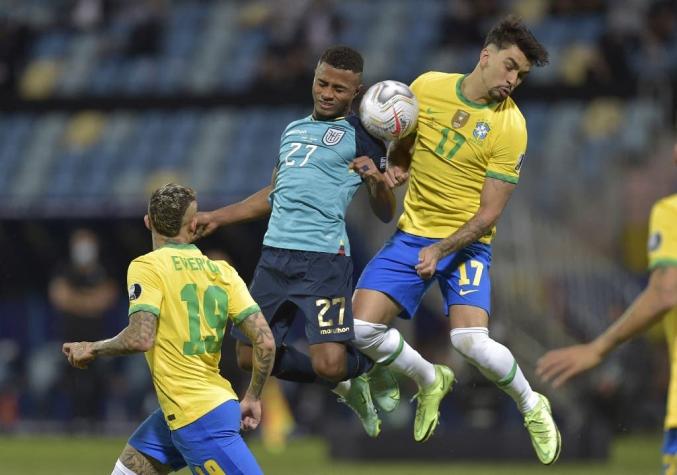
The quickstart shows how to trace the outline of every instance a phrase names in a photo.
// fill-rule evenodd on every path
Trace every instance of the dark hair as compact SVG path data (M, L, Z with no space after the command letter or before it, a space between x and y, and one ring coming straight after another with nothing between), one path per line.
M191 203L196 200L196 194L193 189L172 183L169 183L155 190L151 196L148 209L149 218L155 231L160 234L167 237L174 237L178 235L180 231L185 213Z
M360 53L357 51L347 46L338 45L330 47L324 51L319 60L318 64L323 62L337 69L348 70L358 73L362 73L364 61Z
M549 56L547 50L542 46L519 18L513 15L509 15L494 26L487 35L485 40L484 47L493 44L502 49L515 45L523 52L529 62L534 65L539 67L548 64L549 60Z

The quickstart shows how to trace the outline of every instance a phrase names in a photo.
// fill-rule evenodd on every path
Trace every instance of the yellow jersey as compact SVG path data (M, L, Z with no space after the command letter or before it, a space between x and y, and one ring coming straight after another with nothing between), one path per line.
M649 266L651 270L661 266L677 266L677 194L659 200L654 206L651 213L648 246ZM677 428L677 356L676 352L677 326L677 308L672 308L663 320L671 363L671 369L665 425L666 430Z
M404 202L404 211L398 222L398 228L408 233L429 238L445 238L460 228L478 211L485 176L517 184L525 155L527 143L526 121L510 96L501 102L486 105L473 102L463 96L461 86L465 75L436 72L428 72L418 77L410 86L419 103L417 132L410 170L410 179ZM493 228L490 233L480 238L481 242L490 243L495 232Z
M133 260L129 266L127 279L130 300L129 315L139 311L146 311L158 317L154 347L145 353L160 406L170 429L175 430L189 424L226 401L238 398L229 382L218 374L221 349L228 318L236 325L252 314L258 312L259 308L250 295L245 284L234 269L223 261L211 261L193 244L168 244Z

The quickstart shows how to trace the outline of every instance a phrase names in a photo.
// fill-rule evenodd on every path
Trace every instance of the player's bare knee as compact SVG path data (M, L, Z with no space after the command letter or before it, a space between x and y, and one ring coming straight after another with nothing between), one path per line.
M236 356L237 364L239 368L245 371L251 372L253 365L253 350L251 346L242 343L238 341L236 345Z
M329 381L338 382L346 378L346 362L344 356L339 357L331 355L324 355L319 357L314 357L312 360L312 365L315 372L318 376Z

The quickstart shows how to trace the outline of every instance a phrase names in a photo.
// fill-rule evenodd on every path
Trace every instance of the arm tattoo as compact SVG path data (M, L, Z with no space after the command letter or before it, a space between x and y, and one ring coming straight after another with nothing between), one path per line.
M154 342L157 324L157 317L151 313L143 311L139 311L132 314L129 318L130 321L127 327L121 331L118 335L112 338L95 342L93 345L94 350L97 356L107 356L124 355L139 352L147 351Z
M272 369L275 358L275 349L273 335L262 313L258 312L251 315L241 322L239 328L251 342L253 347L253 351L252 374L250 384L247 391L247 395L254 399L259 399L264 385Z
M438 244L443 256L446 256L463 248L476 241L490 231L493 224L485 221L482 217L476 215L450 236L438 242Z

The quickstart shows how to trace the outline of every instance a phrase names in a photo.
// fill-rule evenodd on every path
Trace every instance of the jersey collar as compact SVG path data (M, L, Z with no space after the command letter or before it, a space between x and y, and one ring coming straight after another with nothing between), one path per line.
M480 103L472 101L464 96L462 92L462 87L461 87L463 80L467 77L467 73L457 80L456 85L456 93L460 100L465 104L471 107L480 109L489 108L493 107L496 103L492 102L485 104Z

